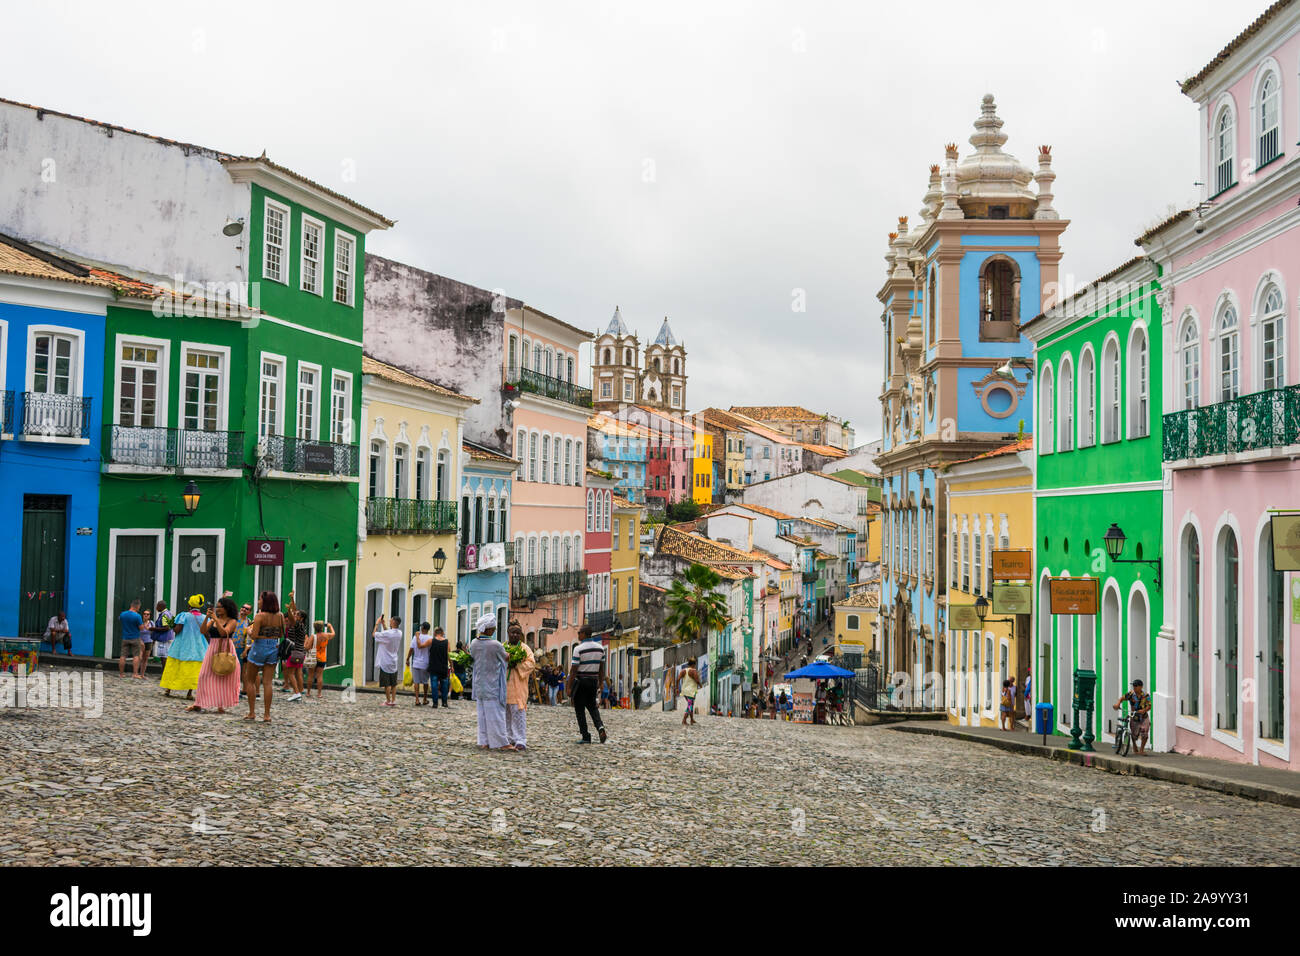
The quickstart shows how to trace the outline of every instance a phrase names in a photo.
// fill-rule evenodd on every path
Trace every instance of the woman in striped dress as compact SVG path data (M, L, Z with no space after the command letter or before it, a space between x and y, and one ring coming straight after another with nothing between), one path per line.
M215 709L217 713L224 713L226 708L236 706L239 698L240 672L238 661L228 674L218 675L213 669L214 656L219 653L237 654L232 635L236 627L238 610L230 596L222 596L214 609L210 608L201 628L208 639L208 646L199 672L196 701L187 711L198 711Z

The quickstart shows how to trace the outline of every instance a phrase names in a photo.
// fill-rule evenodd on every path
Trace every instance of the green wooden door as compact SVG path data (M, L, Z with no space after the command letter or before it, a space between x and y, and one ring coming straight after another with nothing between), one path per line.
M177 584L176 603L179 608L186 608L189 596L197 594L202 595L206 604L214 604L220 595L216 593L217 581L217 536L208 534L193 534L177 533L177 566L174 570Z
M24 502L20 567L19 636L40 636L50 618L60 609L66 610L65 595L67 500L64 496L24 495Z
M114 558L114 571L112 603L105 611L112 622L112 641L104 656L115 657L120 656L121 642L120 614L128 609L132 600L140 599L142 609L151 608L159 597L157 576L158 538L153 535L123 535L116 538Z
M336 636L327 647L327 664L331 666L338 665L340 658L340 647L347 633L343 619L343 597L346 584L346 568L341 565L334 565L327 568L327 597L325 618L333 628Z

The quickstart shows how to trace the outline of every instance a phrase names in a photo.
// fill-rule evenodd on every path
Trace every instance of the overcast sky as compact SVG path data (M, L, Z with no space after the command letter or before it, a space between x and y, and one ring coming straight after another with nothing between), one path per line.
M630 326L648 341L666 314L688 351L689 406L790 403L848 417L862 442L878 436L882 334L878 319L886 237L900 215L917 216L931 164L954 139L965 153L982 94L994 93L1011 152L1031 166L1040 142L1054 146L1056 208L1073 223L1064 235L1062 273L1085 283L1135 254L1132 239L1146 226L1197 198L1196 109L1174 82L1194 73L1268 5L1265 0L1234 4L1103 0L1088 5L950 2L583 2L274 3L231 1L190 8L177 4L26 4L8 11L0 95L219 149L269 157L400 221L392 231L370 235L369 250L515 297L583 328L603 328L617 303Z

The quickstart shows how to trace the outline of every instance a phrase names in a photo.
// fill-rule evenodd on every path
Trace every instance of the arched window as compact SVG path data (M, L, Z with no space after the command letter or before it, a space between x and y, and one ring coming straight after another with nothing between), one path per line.
M571 384L574 380L574 360L572 356L568 356L566 359L566 380Z
M549 435L543 435L541 441L541 481L545 483L550 481L550 457L551 439Z
M539 437L537 432L530 433L529 446L529 481L538 482L538 441Z
M540 562L535 573L540 574L545 574L550 571L550 567L548 563L549 544L550 538L544 535L540 539Z
M630 348L625 348L623 362L624 366L632 366L632 352Z
M608 348L604 348L603 353L602 364L607 365L611 364L612 358L612 351Z
M1184 319L1179 340L1179 365L1182 409L1198 408L1200 391L1199 378L1199 328L1194 316L1188 314Z
M1219 114L1215 127L1215 178L1216 194L1221 193L1234 185L1235 130L1231 109L1225 105Z
M554 367L555 354L553 348L547 347L545 355L545 374L549 377L554 377Z
M522 345L521 356L522 368L527 369L534 367L530 363L531 344L529 339L525 337Z
M552 564L550 569L551 573L558 573L560 570L561 550L560 543L560 536L556 534L552 536Z
M1096 385L1095 362L1092 350L1089 346L1083 350L1080 359L1079 380L1078 384L1079 444L1080 448L1093 446L1095 442L1095 425Z
M538 573L537 552L538 539L531 535L528 540L527 575L534 575Z
M593 530L594 508L595 495L590 489L587 494L587 507L586 530L589 532Z
M1239 336L1237 312L1230 303L1224 306L1217 324L1218 346L1218 401L1227 401L1237 398L1240 393L1239 358Z
M1215 651L1217 672L1216 729L1237 732L1238 725L1239 649L1240 562L1237 538L1232 528L1224 528L1221 538L1219 569L1219 626L1215 628L1220 645Z
M1039 453L1044 455L1053 453L1053 441L1055 433L1054 402L1054 384L1052 372L1049 365L1042 374L1040 387L1039 432L1042 437Z
M567 535L563 540L563 561L561 571L566 572L571 571L571 540Z
M1063 452L1073 450L1074 444L1074 415L1073 411L1074 393L1073 370L1071 360L1067 356L1062 359L1060 370L1059 397L1059 433L1058 450Z
M582 442L575 442L574 467L574 479L573 484L579 487L582 483L584 470L583 447Z
M1121 403L1120 353L1118 342L1113 338L1106 342L1103 353L1101 383L1102 401L1102 443L1118 441L1120 436Z
M1261 390L1281 389L1285 384L1285 306L1283 297L1277 286L1270 284L1265 292L1260 323L1261 372Z
M449 500L450 482L450 457L448 449L440 449L437 456L437 461L434 492L432 496L438 500Z
M509 374L511 378L517 378L519 338L512 333L509 337L509 345L508 362Z
M680 374L680 360L674 357L673 362L672 373L676 375Z
M564 449L564 484L568 485L572 484L571 478L572 466L572 439L566 439Z
M1286 597L1286 573L1275 568L1271 525L1266 524L1261 535L1258 564L1262 578L1259 590L1258 633L1265 674L1261 682L1264 686L1259 697L1261 705L1261 737L1279 743L1285 741L1287 728L1286 685L1286 645L1289 626Z
M408 446L402 442L394 445L394 486L392 498L409 498L408 487L409 453Z
M514 544L514 559L515 567L514 572L516 576L521 577L526 576L528 570L524 565L525 554L524 547L524 540L523 536L516 536Z
M604 499L604 513L603 530L607 532L610 530L611 524L612 492L606 492Z
M559 435L555 435L554 440L553 483L557 484L561 484L561 473L562 469L561 460L561 439Z
M1201 619L1201 559L1198 536L1194 527L1188 527L1185 535L1182 559L1181 618L1183 638L1179 645L1180 665L1180 713L1189 717L1200 718L1200 688L1201 666L1200 643Z
M662 373L661 360L657 355L654 359L654 368L657 373Z
M541 374L545 369L543 354L543 346L539 343L535 343L533 351L533 370Z
M1129 438L1141 438L1149 435L1149 379L1148 344L1145 329L1137 328L1130 339L1128 368Z
M982 558L983 553L980 516L976 515L973 520L972 539L973 547L973 565L972 576L973 594L982 594L983 586Z
M1270 70L1264 78L1259 88L1257 104L1258 139L1256 169L1281 155L1280 141L1280 85L1277 75Z
M980 274L980 337L982 341L1019 341L1018 327L1020 274L1015 262L1004 256L994 256L985 262Z

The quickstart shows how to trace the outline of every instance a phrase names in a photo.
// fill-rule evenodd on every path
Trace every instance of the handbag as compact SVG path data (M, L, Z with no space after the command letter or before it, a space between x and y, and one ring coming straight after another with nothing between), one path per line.
M239 664L236 655L229 651L219 651L214 653L211 665L212 672L218 676L226 676L234 672ZM231 644L233 649L233 640Z
M286 637L282 637L278 645L277 652L277 657L279 661L284 661L288 659L293 647L292 642Z
M464 688L458 677L453 673L450 678L450 687L453 692L458 693L462 693Z

